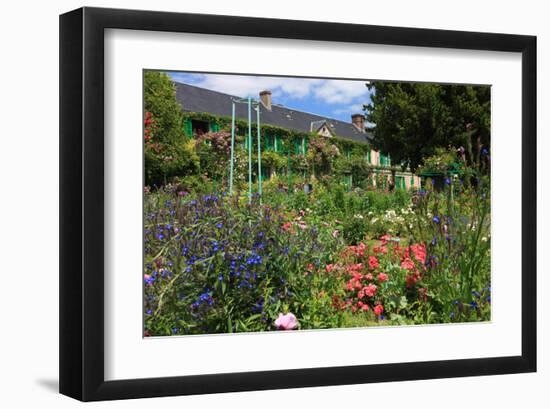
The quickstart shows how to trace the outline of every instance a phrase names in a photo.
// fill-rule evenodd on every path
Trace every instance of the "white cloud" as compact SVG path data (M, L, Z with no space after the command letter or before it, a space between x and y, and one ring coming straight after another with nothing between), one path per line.
M314 93L317 98L322 100L326 103L331 104L349 104L359 97L366 97L369 93L364 81L336 80L326 80L319 86L315 88Z
M336 115L348 114L351 115L357 113L363 113L363 103L358 103L348 106L343 107L345 108L340 108L332 111Z
M199 81L194 83L194 85L233 95L244 97L250 96L254 97L258 97L260 91L265 90L271 90L274 97L282 95L295 99L305 97L311 94L314 87L323 81L316 79L286 78L278 77L242 76L238 75L213 75L203 75Z
M336 80L311 79L301 78L256 76L205 74L190 75L185 73L170 73L174 79L192 83L198 86L238 96L257 96L259 92L265 89L271 90L274 95L284 95L290 98L301 98L312 96L329 104L347 104L359 97L369 95L364 81Z

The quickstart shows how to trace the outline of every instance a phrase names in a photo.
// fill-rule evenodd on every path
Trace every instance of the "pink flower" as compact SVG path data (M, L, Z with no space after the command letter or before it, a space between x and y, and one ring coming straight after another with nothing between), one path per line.
M335 238L337 238L339 234L339 230L334 230L332 233L332 237Z
M329 264L327 265L326 266L326 272L329 273L333 270L334 266L334 264Z
M415 244L410 246L410 247L413 252L415 257L420 263L424 264L426 260L426 249L425 245L421 244Z
M406 269L410 271L415 269L415 265L413 261L408 257L404 259L401 264L401 267Z
M388 275L385 273L380 273L377 278L379 282L383 282L388 281Z
M374 307L374 313L378 316L382 315L384 311L384 307L381 305L379 304Z
M369 261L368 259L369 266L371 269L375 269L379 267L379 263L378 259L374 256L369 256Z
M371 283L372 284L369 284L363 288L364 293L369 297L373 297L375 294L377 290L377 286Z
M292 330L297 328L298 326L298 322L294 314L291 313L283 314L281 312L275 322L275 326L280 330Z

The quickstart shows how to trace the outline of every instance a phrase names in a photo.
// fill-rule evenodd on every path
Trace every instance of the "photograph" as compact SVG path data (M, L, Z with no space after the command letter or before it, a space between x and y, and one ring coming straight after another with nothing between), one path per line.
M449 324L491 321L491 86L485 85L423 83L358 79L338 79L151 70L143 70L144 191L143 196L143 337L273 331L312 330L427 324Z

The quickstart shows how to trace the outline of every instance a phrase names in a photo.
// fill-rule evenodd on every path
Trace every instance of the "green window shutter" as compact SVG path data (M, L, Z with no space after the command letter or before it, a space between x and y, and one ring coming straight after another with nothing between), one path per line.
M396 187L400 189L404 189L405 187L405 181L403 176L396 176Z
M367 160L370 164L371 160L371 153L370 149L367 153Z
M306 138L302 138L302 140L303 152L301 152L305 155L307 153L308 145L308 139Z
M274 137L274 151L277 152L279 151L280 141L279 142L279 137L280 136L276 135Z
M294 148L295 154L300 154L301 146L299 138L295 138L294 141Z
M187 136L191 138L193 135L192 124L192 120L189 118L185 118L184 121L184 132L186 135Z
M209 125L210 132L219 132L219 126L218 124L214 122L210 122Z

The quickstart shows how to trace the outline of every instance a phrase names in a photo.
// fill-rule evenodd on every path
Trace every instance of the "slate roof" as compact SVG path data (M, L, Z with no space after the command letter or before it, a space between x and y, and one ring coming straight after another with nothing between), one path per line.
M311 134L312 124L315 122L319 124L326 121L331 128L331 132L338 137L359 142L366 142L373 137L371 132L362 133L350 122L346 122L302 111L292 109L281 105L273 104L271 112L261 105L260 115L262 123ZM176 97L185 112L208 113L214 115L231 117L232 99L239 99L239 97L187 84L175 82L176 88ZM238 103L236 107L236 118L248 120L248 109L246 104ZM252 121L255 122L256 116L256 111L252 111Z

